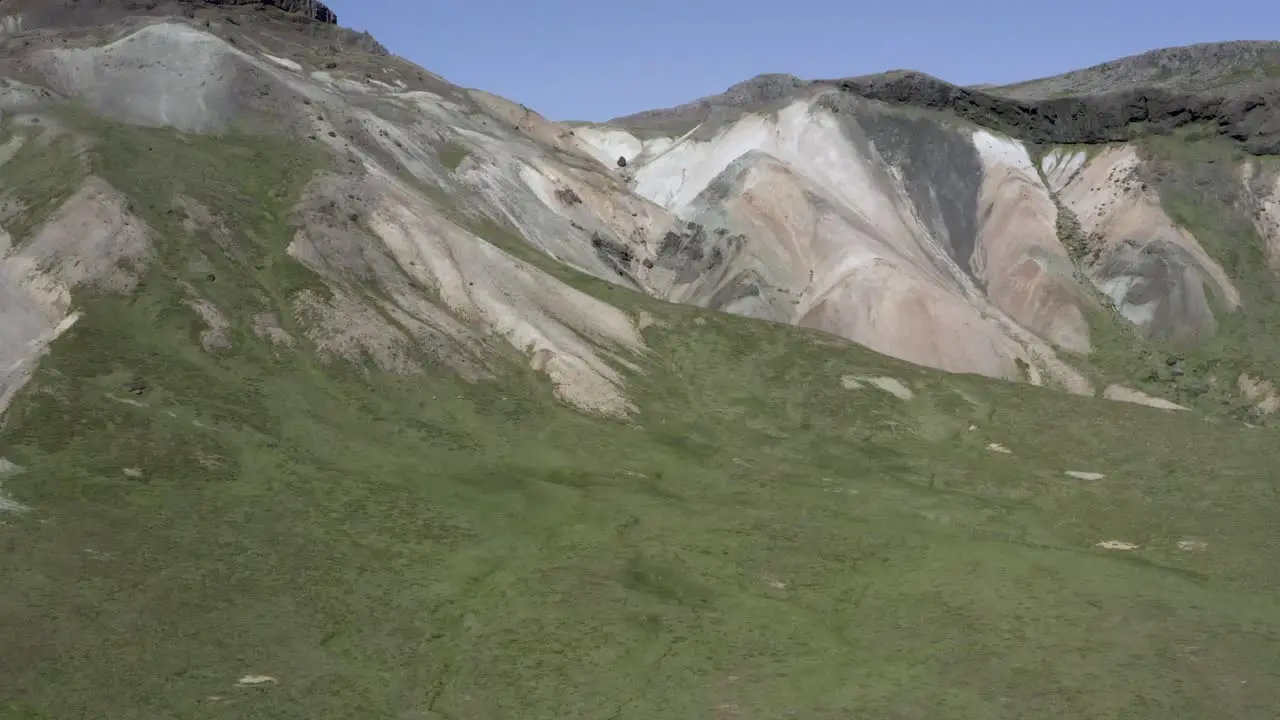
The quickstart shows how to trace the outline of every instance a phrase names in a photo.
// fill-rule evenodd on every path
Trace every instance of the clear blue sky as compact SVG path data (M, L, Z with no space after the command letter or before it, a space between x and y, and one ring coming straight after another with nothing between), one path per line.
M735 83L765 72L782 72L808 78L858 75L898 68L916 69L962 84L1010 82L1053 74L1154 48L1217 40L1280 39L1280 0L1239 0L1215 3L1202 0L972 0L963 3L932 0L579 0L327 0L345 26L370 32L392 51L460 85L480 88L517 101L555 120L600 120L641 110L666 107L718 92Z

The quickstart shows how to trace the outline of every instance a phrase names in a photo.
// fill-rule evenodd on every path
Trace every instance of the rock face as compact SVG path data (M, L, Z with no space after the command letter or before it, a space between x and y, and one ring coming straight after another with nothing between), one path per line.
M277 8L286 12L300 15L319 22L329 24L337 24L338 20L337 15L324 4L316 0L203 0L206 4L215 5L259 5Z
M129 15L188 16L201 9L221 7L272 8L325 24L337 24L337 16L328 6L318 0L95 0L5 0L0 6L0 14L25 20L19 27L71 27L111 22Z
M957 86L917 72L831 82L846 92L885 101L954 112L961 117L986 126L1004 129L1025 141L1037 144L1102 143L1128 141L1147 133L1164 133L1196 122L1214 125L1220 135L1240 142L1248 152L1259 155L1280 153L1280 84L1270 83L1248 92L1223 94L1210 91L1200 94L1150 87L1126 89L1094 95L1074 96L1036 100L1021 100Z

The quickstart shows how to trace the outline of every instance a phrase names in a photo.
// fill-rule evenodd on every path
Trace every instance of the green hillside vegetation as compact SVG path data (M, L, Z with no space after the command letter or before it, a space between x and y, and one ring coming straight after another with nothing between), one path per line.
M290 314L290 297L324 283L285 254L300 188L327 161L306 146L237 136L201 137L80 121L99 140L79 168L16 161L0 170L5 189L62 196L77 173L94 172L131 197L134 211L158 232L157 256L135 295L79 294L83 318L59 340L8 413L0 454L25 470L3 476L3 493L30 510L0 515L0 718L389 718L1072 718L1271 717L1280 702L1280 578L1274 569L1274 431L1210 415L1171 413L979 378L926 371L818 333L660 302L561 268L556 272L610 303L655 317L626 386L638 409L628 422L600 420L565 407L517 354L493 358L498 379L469 383L441 365L404 377L322 360ZM169 212L179 192L229 220L235 253ZM186 282L230 318L229 349L201 348L202 319L184 303ZM256 337L251 316L274 309L299 344L291 351ZM875 387L874 378L895 378L912 392L909 400ZM475 225L491 242L510 246L508 232L493 223ZM1137 545L1129 551L1098 548L1106 540ZM1106 474L1088 481L1068 471Z

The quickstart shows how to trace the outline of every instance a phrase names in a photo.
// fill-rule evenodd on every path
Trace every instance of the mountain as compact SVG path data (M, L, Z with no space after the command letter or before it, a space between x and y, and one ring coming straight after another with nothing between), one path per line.
M1276 46L1252 43L1166 50L1016 87L963 88L911 71L825 81L767 74L690 104L597 123L559 123L486 91L459 87L394 55L316 2L0 1L0 623L0 717L542 718L835 717L1272 717L1280 617L1272 560L1280 206L1278 86L1263 65Z
M591 130L601 145L632 148L635 190L683 217L710 223L747 223L750 241L731 252L761 258L748 270L770 308L741 310L715 300L716 286L679 299L815 327L921 365L1055 385L1086 394L1117 383L1138 384L1152 394L1187 404L1210 394L1213 405L1238 403L1213 389L1273 368L1277 355L1257 342L1274 327L1278 173L1268 153L1278 152L1280 81L1198 95L1162 87L1124 86L1106 94L1038 100L957 87L918 73L896 72L881 76L812 82L785 76L763 76L689 105L617 119ZM1127 68L1151 64L1145 56L1096 71L1100 76L1143 77ZM1158 366L1193 363L1172 379ZM803 248L789 257L763 255L779 248Z

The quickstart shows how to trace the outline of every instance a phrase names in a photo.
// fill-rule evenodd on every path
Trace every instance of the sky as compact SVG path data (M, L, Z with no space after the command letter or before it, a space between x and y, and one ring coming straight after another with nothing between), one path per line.
M515 100L554 120L603 120L643 110L668 107L716 93L761 73L780 72L807 78L845 77L906 68L923 71L959 84L1007 83L1051 75L1155 48L1223 40L1280 40L1280 3L1275 0L1233 0L1216 13L1202 0L972 0L962 3L943 0L629 0L326 0L344 26L368 31L393 52L459 85L478 88Z

